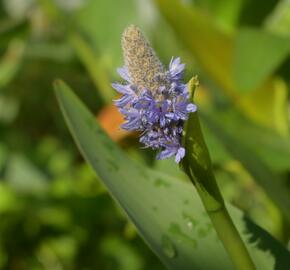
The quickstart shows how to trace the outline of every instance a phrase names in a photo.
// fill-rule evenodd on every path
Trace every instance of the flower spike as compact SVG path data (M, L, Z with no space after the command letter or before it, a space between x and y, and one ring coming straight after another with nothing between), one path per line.
M175 162L178 164L185 155L185 150L181 145L181 140L183 129L183 124L188 118L188 114L197 110L196 105L189 102L189 93L186 85L181 82L185 66L181 63L180 58L172 58L170 62L168 70L166 70L147 40L137 26L131 25L125 29L122 38L122 46L125 66L118 69L118 73L126 82L122 84L116 83L112 84L113 88L117 91L122 94L121 98L114 102L124 116L126 121L122 126L123 129L141 131L140 141L145 147L160 150L157 159L163 159L175 156Z

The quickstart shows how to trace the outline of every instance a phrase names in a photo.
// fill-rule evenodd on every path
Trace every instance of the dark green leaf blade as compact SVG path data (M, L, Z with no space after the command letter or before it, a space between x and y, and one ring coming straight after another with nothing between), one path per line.
M262 187L271 200L275 203L284 214L290 221L290 194L287 189L284 182L279 175L273 172L259 157L250 147L239 140L228 130L222 128L223 125L218 118L213 115L203 114L203 118L204 118L208 126L215 134L224 145L227 150L231 153L233 157L240 161L243 165L250 173L254 178L258 184Z

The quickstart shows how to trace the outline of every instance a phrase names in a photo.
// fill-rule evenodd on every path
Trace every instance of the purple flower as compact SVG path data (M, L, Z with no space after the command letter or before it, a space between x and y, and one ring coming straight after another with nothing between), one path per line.
M180 58L179 57L174 59L173 56L169 65L169 72L172 79L173 80L179 81L182 77L185 66L185 64L181 64L180 62Z
M181 140L183 129L183 124L188 118L188 114L197 110L196 105L189 102L189 95L186 84L181 81L185 66L181 63L180 58L172 58L167 71L163 66L153 50L139 29L134 26L130 26L124 31L122 42L125 61L125 66L117 71L124 80L123 84L115 83L111 85L122 95L120 99L115 100L115 104L123 115L126 121L122 126L123 129L141 131L140 140L144 147L161 150L156 159L163 159L175 156L175 162L179 163L181 159L185 156L185 150L181 145Z

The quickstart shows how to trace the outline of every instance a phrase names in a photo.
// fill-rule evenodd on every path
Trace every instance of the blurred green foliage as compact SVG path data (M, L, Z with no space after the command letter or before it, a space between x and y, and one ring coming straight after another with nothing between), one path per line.
M139 24L166 65L172 56L180 56L187 65L186 79L196 73L200 75L201 87L197 92L197 98L202 116L203 127L219 183L226 198L244 211L257 223L287 246L290 235L289 214L285 210L290 198L289 76L290 72L290 6L289 1L211 0L186 1L172 0L72 0L1 0L0 5L0 269L118 269L122 270L157 269L165 268L137 235L133 226L119 208L115 206L103 186L79 155L65 126L53 94L52 82L57 78L62 78L76 90L77 94L96 115L108 104L115 95L110 86L111 81L117 80L116 67L122 66L120 35L125 26L131 23ZM183 179L177 167L170 160L154 162L152 153L138 149L136 139L129 137L119 143L132 158L157 170L168 172Z

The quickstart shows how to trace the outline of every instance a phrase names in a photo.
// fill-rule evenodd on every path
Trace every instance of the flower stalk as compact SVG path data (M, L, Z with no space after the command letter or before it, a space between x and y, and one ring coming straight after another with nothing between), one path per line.
M234 265L236 270L254 270L256 269L248 251L227 210L221 193L217 184L212 168L210 157L202 133L197 112L195 112L190 114L189 118L184 127L183 146L186 150L186 154L181 162L181 166L188 176L194 185L210 218L215 229L226 250ZM191 100L193 99L193 95L198 82L196 78L194 78L189 81L188 87L191 94Z

